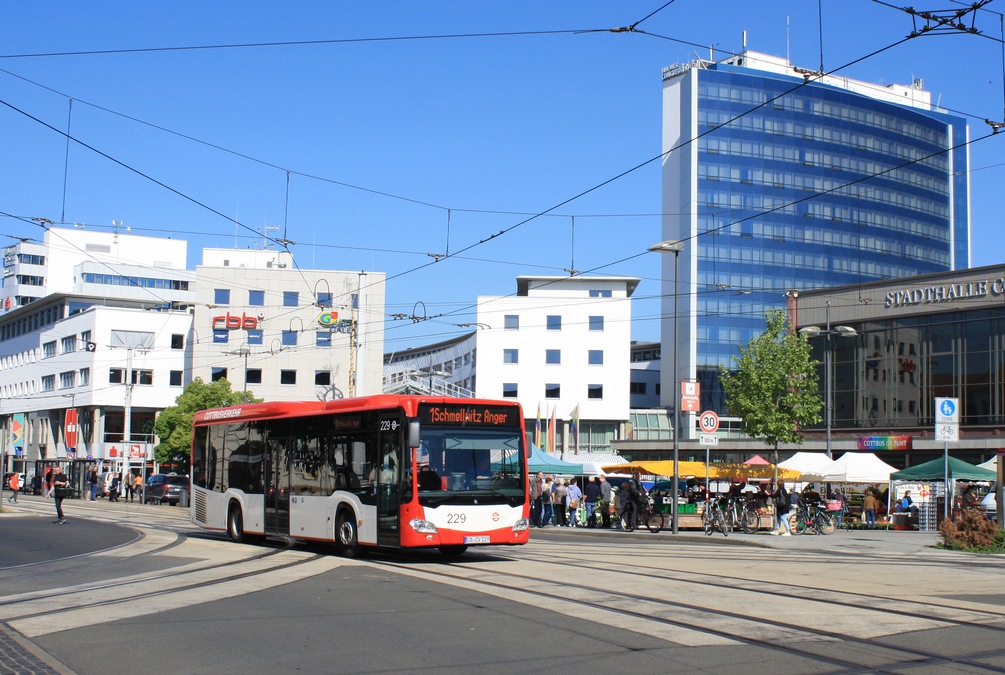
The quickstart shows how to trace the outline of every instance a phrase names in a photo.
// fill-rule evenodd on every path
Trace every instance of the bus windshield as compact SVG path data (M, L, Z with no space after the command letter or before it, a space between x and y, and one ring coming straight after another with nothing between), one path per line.
M522 498L524 491L524 465L521 441L522 435L520 428L478 428L423 425L421 446L417 449L418 485L420 500L424 497L448 497L466 495L472 496L489 494L510 498Z

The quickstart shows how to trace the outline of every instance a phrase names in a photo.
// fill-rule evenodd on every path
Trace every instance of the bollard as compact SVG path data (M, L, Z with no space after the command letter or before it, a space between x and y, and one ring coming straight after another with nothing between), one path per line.
M179 506L187 508L189 505L189 490L181 490L180 495Z

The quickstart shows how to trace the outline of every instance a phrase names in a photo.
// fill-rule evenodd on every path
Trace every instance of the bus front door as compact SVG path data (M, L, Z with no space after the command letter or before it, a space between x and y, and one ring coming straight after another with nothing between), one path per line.
M269 440L265 453L265 511L266 531L270 534L289 536L289 473L287 467L286 445L293 439L279 438Z
M400 545L400 506L403 500L407 501L410 490L408 483L410 465L404 452L404 416L399 412L384 412L379 415L378 420L379 435L378 439L381 461L380 469L378 473L377 506L378 523L377 542L380 546L396 547Z

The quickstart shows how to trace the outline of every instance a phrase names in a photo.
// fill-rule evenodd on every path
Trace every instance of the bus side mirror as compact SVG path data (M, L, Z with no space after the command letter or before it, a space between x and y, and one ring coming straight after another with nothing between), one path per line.
M420 422L417 420L408 420L407 441L407 448L416 448L420 446Z

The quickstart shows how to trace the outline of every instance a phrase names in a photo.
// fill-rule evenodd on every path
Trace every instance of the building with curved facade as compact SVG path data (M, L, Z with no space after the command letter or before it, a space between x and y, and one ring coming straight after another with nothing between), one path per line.
M765 311L785 307L785 292L934 273L970 267L968 128L963 119L938 108L921 84L881 86L832 76L817 77L794 68L786 60L747 51L722 61L698 60L669 67L663 73L664 128L663 135L663 239L685 242L679 257L678 310L674 318L675 260L663 257L663 354L670 354L675 339L679 350L677 380L696 380L701 384L702 408L727 413L717 374L720 365L730 366L738 347L762 331ZM663 405L674 406L671 368L662 368Z

